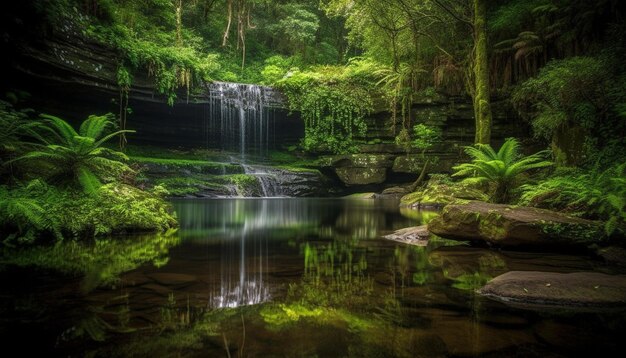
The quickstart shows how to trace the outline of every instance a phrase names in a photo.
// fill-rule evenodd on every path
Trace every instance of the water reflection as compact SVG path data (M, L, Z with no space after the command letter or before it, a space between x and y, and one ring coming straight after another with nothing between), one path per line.
M515 253L460 246L445 246L447 242L434 240L426 247L415 247L380 239L381 234L428 220L428 213L398 213L397 203L371 200L232 199L226 200L190 200L174 202L182 225L178 236L112 241L94 251L81 251L58 262L73 267L92 260L87 277L121 276L119 280L79 280L83 286L99 286L92 290L77 290L79 281L61 277L56 287L40 271L18 276L11 271L0 273L10 294L0 295L0 330L11 348L42 350L25 355L100 356L382 356L386 357L507 356L529 351L528 356L545 356L555 352L614 353L623 347L624 316L566 315L522 312L473 294L475 288L487 279L509 270L569 272L594 269L595 262L587 258L555 254ZM19 282L35 282L25 289ZM32 260L43 260L31 254Z
M173 203L180 219L181 228L180 234L184 242L210 246L211 252L219 252L218 256L212 255L219 263L219 277L212 280L209 296L209 307L218 308L256 304L272 300L271 272L270 253L274 242L283 242L288 238L296 248L295 242L312 237L334 239L356 240L377 239L380 235L381 230L389 230L412 224L414 219L397 216L397 202L393 201L317 199L304 200L283 198L275 199L230 199L203 201L180 200ZM360 275L352 269L366 264L363 254L353 260L351 250L355 243L338 241L319 249L307 243L302 248L311 262L305 263L307 276L319 284L321 275L333 278L335 287L345 280L350 281Z

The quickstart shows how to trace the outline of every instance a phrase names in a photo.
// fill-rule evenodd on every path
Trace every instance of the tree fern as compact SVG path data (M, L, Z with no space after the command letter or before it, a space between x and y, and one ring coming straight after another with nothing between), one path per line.
M545 160L546 150L529 156L522 156L519 151L520 147L519 142L513 138L508 138L497 152L489 145L481 144L465 148L465 153L472 158L471 162L458 165L453 168L456 172L452 176L466 176L465 183L489 183L495 185L495 193L492 199L497 202L505 202L509 200L509 194L520 174L532 169L546 167L552 165L552 162Z
M86 193L93 193L100 187L103 181L111 181L123 173L132 170L120 160L128 159L125 154L101 146L107 141L123 133L135 132L130 130L122 130L106 134L107 128L115 126L107 116L89 116L80 126L78 132L70 125L60 118L49 115L41 115L45 122L38 126L35 131L38 135L34 137L44 144L42 149L29 152L13 161L29 160L41 163L40 169L44 170L43 177L58 178L81 186Z

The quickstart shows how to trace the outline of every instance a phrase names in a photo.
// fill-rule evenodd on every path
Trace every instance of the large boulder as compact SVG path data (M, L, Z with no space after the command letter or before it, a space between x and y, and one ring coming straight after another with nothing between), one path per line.
M442 211L441 215L431 221L428 225L429 231L441 237L457 240L468 241L480 241L501 246L512 246L527 245L546 246L567 244L572 245L585 245L602 240L605 236L602 225L598 222L572 217L564 214L543 209L471 201L464 204L447 205Z
M332 167L341 181L348 186L355 185L379 184L384 182L387 178L387 168L391 168L393 164L393 156L384 154L353 154L349 155L343 155L324 157L320 159L318 163L322 167Z
M611 275L593 272L556 273L550 272L528 271L510 271L493 279L477 291L481 295L504 302L518 304L543 305L572 306L621 307L626 306L626 275Z

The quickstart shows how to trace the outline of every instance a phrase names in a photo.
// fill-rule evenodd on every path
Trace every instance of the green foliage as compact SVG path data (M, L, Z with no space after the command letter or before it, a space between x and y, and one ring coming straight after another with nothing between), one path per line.
M413 127L414 133L414 138L412 142L412 146L419 150L424 151L430 148L439 141L441 140L441 131L439 127L429 126L421 123L417 124Z
M355 136L364 136L367 128L364 118L373 110L373 106L370 91L373 81L372 73L368 71L375 65L370 60L356 60L344 67L331 66L319 67L313 71L303 72L297 71L278 82L278 87L288 96L290 109L294 111L300 111L305 124L305 137L302 144L306 151L329 151L335 153L347 153L356 151Z
M128 231L164 231L177 225L175 217L170 214L170 207L161 197L127 185L113 183L102 186L91 195L86 196L82 192L74 190L64 190L46 185L42 180L34 180L26 186L19 186L15 188L0 187L0 212L2 219L0 226L5 228L0 237L6 245L32 243L36 238L53 236L57 239L93 237Z
M626 225L626 164L619 164L602 171L597 169L585 173L575 170L562 170L551 177L536 184L526 184L521 187L522 193L519 204L537 206L560 211L564 211L594 219L605 220L605 230L607 235L611 235L621 226Z
M127 130L117 131L107 134L105 130L113 125L108 116L91 116L82 123L78 132L62 119L49 115L42 115L44 122L33 131L34 135L43 145L41 149L31 151L13 161L36 161L39 165L38 170L43 177L57 181L68 182L80 185L86 193L94 193L101 185L102 180L110 182L119 178L124 173L132 170L119 160L128 160L125 154L101 146L107 141L122 133L131 133L135 131Z
M38 121L30 119L31 110L15 110L12 104L8 102L0 100L0 128L3 128L0 132L0 173L8 167L4 166L5 162L9 161L28 148L29 144L24 142L22 138L32 133L33 129L39 125Z
M283 10L288 14L275 25L271 26L269 30L278 33L283 34L284 39L295 54L299 52L306 57L306 47L314 41L319 27L319 19L317 15L309 11L305 7L298 5L286 5Z
M557 145L554 139L559 135L564 135L579 128L584 131L584 143L563 143L562 145L574 147L578 150L582 148L587 159L595 159L596 152L612 147L623 147L623 138L620 134L626 129L624 120L620 117L620 107L626 100L626 87L623 80L624 76L616 72L617 67L612 55L605 54L597 57L574 57L550 62L540 71L538 76L523 83L514 93L512 99L520 115L530 120L537 138L553 139L553 145Z
M522 156L519 151L520 148L518 140L509 137L497 152L490 145L478 144L472 147L465 147L465 153L471 157L471 162L458 165L453 168L456 172L452 176L469 176L462 182L473 184L485 183L495 185L495 191L492 197L494 201L500 203L507 202L510 198L510 190L516 186L516 180L521 174L532 169L547 167L552 165L552 162L545 160L546 151L526 156Z
M20 186L14 190L10 190L5 186L0 186L0 227L3 233L0 237L4 244L11 245L13 241L20 244L25 243L30 243L34 241L38 232L46 230L57 232L57 224L53 219L46 215L45 211L37 200L31 197L32 192L36 190L36 187L42 185L41 181L35 180L25 186ZM5 233L9 233L5 237Z

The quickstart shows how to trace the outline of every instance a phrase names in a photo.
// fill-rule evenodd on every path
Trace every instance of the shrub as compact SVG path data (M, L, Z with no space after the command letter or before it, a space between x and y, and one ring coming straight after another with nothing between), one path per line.
M495 186L493 197L494 201L500 203L507 202L510 198L510 190L516 186L516 179L523 173L531 169L547 167L552 165L553 163L544 159L546 151L527 156L522 156L519 151L519 142L513 138L508 138L496 153L490 145L478 144L472 147L466 147L465 151L472 159L470 163L465 163L458 165L453 168L456 172L452 176L470 176L462 181L468 183L487 183Z
M603 171L595 170L585 173L579 171L567 170L560 172L554 176L536 184L526 184L521 187L522 193L519 204L537 206L557 210L564 211L594 219L606 220L605 229L607 235L613 234L620 225L626 224L626 164L615 165Z

